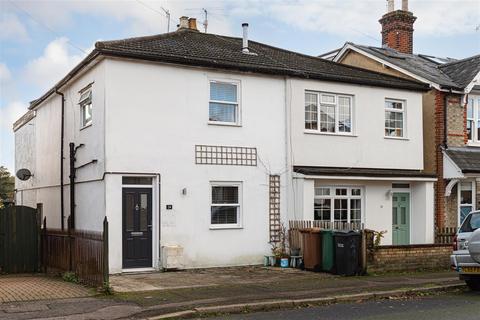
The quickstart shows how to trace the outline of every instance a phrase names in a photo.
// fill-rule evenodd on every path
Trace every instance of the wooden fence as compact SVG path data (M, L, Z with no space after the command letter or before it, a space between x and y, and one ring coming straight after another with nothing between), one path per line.
M44 271L65 272L69 271L75 273L81 283L87 284L93 286L102 286L108 282L108 222L105 217L103 227L103 232L88 231L80 230L68 230L48 229L45 217L42 232L42 263L44 267Z
M288 237L290 249L299 249L303 254L303 238L301 234L300 230L305 229L315 228L320 229L340 231L360 231L364 229L363 223L356 223L336 222L332 223L328 221L308 220L290 220L289 223Z
M453 239L457 232L457 228L455 227L445 227L441 228L436 228L435 233L435 243L438 244L453 244Z

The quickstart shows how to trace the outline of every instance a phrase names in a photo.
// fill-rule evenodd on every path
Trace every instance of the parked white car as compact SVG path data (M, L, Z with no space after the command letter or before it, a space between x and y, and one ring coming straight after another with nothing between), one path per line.
M480 211L474 211L468 215L458 232L454 240L454 250L451 259L452 266L459 274L460 279L465 281L468 286L473 290L480 291Z

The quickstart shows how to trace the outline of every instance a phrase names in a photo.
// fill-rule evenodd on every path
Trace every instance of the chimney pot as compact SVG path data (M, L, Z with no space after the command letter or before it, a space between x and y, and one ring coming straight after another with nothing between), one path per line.
M248 42L248 23L242 23L243 32L243 36L242 51L244 53L249 53Z
M188 29L189 27L189 20L187 16L182 16L181 18L180 16L179 22L180 22L178 27L179 31L181 29Z
M188 28L192 30L198 31L197 26L196 18L189 18L188 21Z
M402 0L402 10L404 11L408 11L408 0Z
M393 12L394 10L394 0L387 0L387 12Z

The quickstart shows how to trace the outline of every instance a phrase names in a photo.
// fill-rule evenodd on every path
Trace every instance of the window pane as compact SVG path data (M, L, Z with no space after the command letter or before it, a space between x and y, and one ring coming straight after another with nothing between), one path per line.
M135 184L140 185L151 185L152 183L152 178L150 177L133 177L126 176L122 177L122 184L126 184L133 185Z
M403 112L385 111L385 135L387 136L391 136L402 137L403 135Z
M225 204L223 203L232 204L237 204L238 202L238 187L234 186L213 186L212 189L212 203L215 204Z
M338 97L339 119L339 132L351 132L351 99L347 97Z
M467 108L467 118L473 119L474 117L474 100L470 98L468 101Z
M467 120L467 134L468 140L472 140L472 132L473 120ZM480 127L479 128L480 130Z
M234 84L211 82L210 85L210 100L224 101L229 102L237 102L237 86Z
M305 93L305 129L309 129L316 130L318 129L318 106L317 99L318 95L310 93Z
M346 197L347 193L347 189L343 188L340 188L336 189L336 195L345 195Z
M335 106L321 105L320 110L320 128L321 132L335 132Z
M125 204L125 227L126 231L133 231L134 229L134 221L135 205L134 194L130 193L126 193Z
M237 105L236 105L217 103L210 102L209 115L209 121L231 122L235 123L236 121L236 111Z
M321 187L319 188L315 188L315 195L318 196L326 196L330 195L330 188L325 188Z
M472 204L472 184L468 182L463 182L465 183L461 183L460 196L460 203L463 204Z
M211 224L237 224L237 215L238 207L234 206L214 206L212 207L211 208Z
M335 102L335 95L331 95L323 94L321 96L321 102L323 103L334 104Z
M359 199L351 199L350 202L350 221L353 222L360 222L361 220L361 200Z
M140 194L140 231L147 231L148 221L147 222L148 207L148 203L147 198L148 200L148 195L144 193Z
M329 199L315 199L314 202L314 220L330 221L331 219L331 200Z
M352 196L360 196L361 194L361 189L352 189L351 194L352 192Z
M335 221L347 222L348 210L347 206L348 204L348 200L346 199L335 199L334 202L334 217Z
M386 102L385 100L385 108L394 109L402 110L403 108L403 103L399 101L391 101L387 100Z

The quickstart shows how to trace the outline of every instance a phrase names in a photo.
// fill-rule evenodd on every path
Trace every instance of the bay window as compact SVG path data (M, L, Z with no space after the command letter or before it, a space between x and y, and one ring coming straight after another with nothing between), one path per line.
M459 192L459 225L461 225L469 213L474 210L475 192L475 185L474 181L464 181L459 183L458 194Z
M314 220L329 222L361 223L362 219L362 189L359 187L336 187L322 186L315 188L314 207Z
M329 93L306 91L305 94L305 129L311 131L315 131L323 133L352 134L353 110L352 102L353 100L352 96Z

